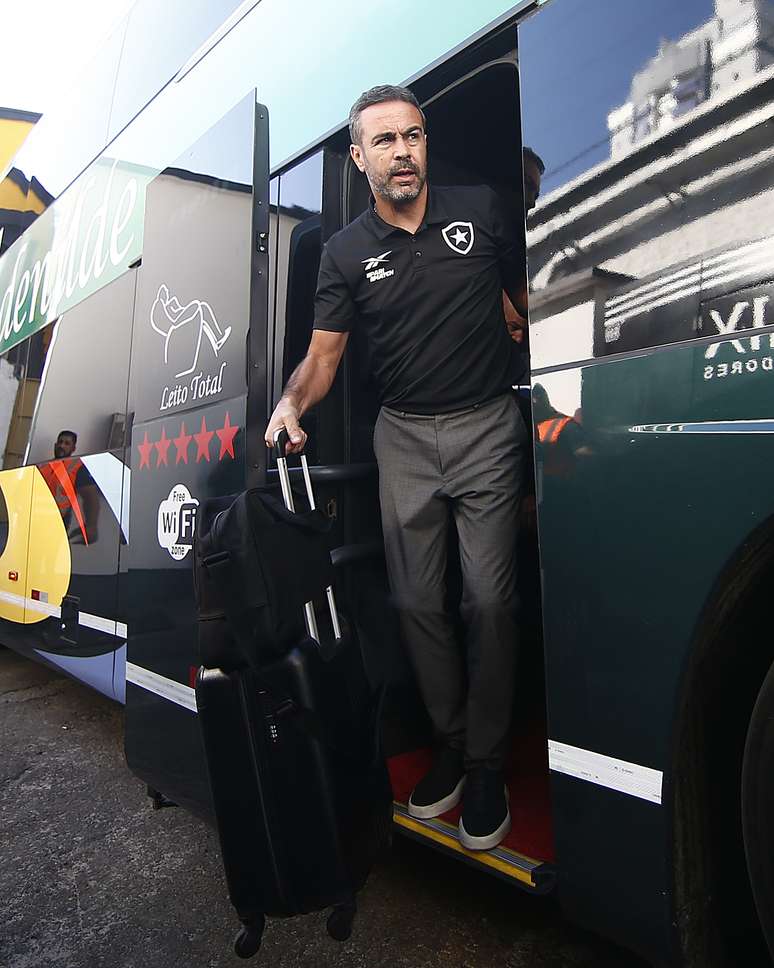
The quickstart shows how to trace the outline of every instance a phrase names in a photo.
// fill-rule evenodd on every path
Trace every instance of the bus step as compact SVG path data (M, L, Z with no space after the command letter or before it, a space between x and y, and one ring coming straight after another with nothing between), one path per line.
M458 827L440 818L422 820L409 816L406 805L396 802L394 806L393 819L399 830L410 837L427 843L439 850L455 855L465 862L500 877L514 882L520 887L533 893L542 894L550 893L555 885L556 873L552 864L526 856L506 847L501 846L489 851L469 851L459 843Z

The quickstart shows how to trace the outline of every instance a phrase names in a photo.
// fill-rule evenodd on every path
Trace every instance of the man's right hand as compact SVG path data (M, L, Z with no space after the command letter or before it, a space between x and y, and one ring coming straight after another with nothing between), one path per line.
M300 453L304 448L307 439L307 435L300 426L297 410L292 404L283 399L277 405L267 426L264 437L267 447L274 448L274 437L277 432L283 429L287 430L291 441L286 445L286 454Z
M282 396L274 411L264 434L266 445L272 449L275 432L285 428L291 440L286 447L286 455L303 451L307 436L299 425L299 417L322 399L330 389L348 340L348 332L314 330L306 356L296 368L287 383Z

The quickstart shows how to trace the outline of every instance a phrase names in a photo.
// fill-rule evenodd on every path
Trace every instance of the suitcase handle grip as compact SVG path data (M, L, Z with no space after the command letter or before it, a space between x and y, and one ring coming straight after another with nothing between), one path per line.
M286 447L290 440L289 432L283 427L274 432L274 453L277 460L286 458ZM299 456L303 453L303 449L299 454Z

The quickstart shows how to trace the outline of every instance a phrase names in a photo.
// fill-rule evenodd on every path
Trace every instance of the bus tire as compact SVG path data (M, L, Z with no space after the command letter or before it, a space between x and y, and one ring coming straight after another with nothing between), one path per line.
M774 958L774 666L772 664L764 680L753 709L745 743L741 782L743 839L749 877L761 927L770 951Z

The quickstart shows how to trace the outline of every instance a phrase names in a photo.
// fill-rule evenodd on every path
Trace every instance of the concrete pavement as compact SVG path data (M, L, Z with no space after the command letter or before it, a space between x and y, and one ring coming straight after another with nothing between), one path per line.
M215 833L179 808L152 811L142 784L127 770L122 750L123 708L62 676L0 648L0 968L221 968L243 964L230 952L236 921L226 895ZM279 968L554 968L643 968L639 960L565 923L552 900L533 897L398 836L391 856L373 875L362 895L353 937L341 946L326 936L323 914L269 924L260 954L250 963Z

